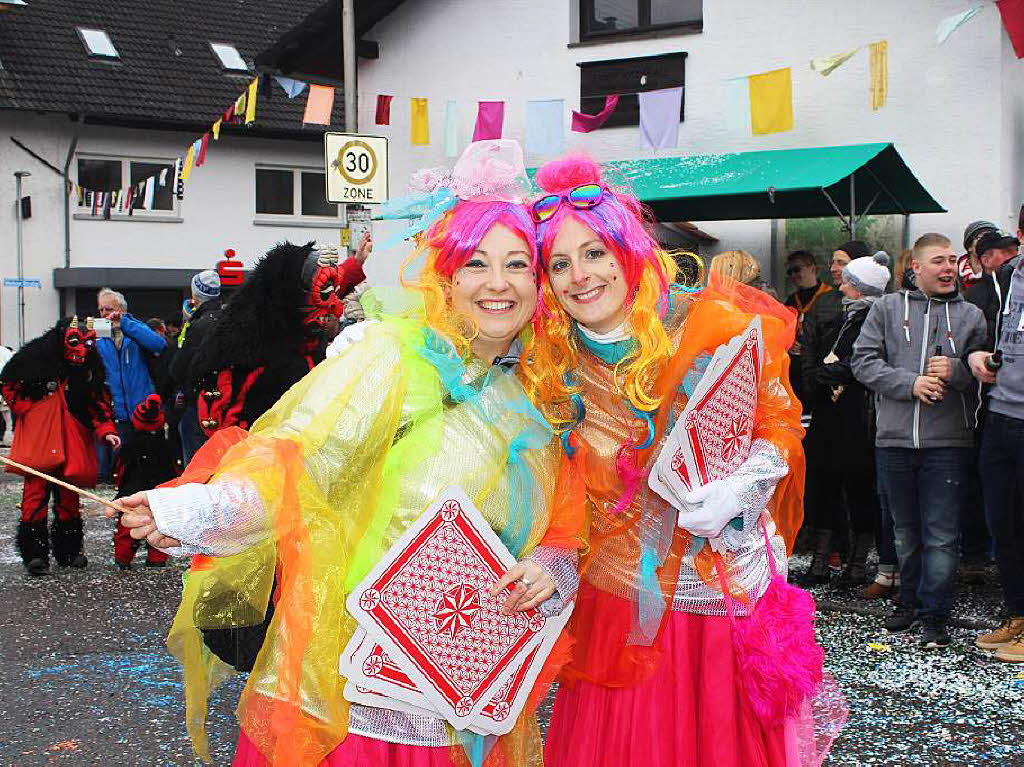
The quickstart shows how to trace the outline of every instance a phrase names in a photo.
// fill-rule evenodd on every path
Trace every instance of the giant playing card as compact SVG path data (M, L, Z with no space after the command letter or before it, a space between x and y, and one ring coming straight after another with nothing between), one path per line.
M678 499L691 489L731 475L749 455L764 355L760 318L756 316L745 331L717 349L711 362L673 428L652 468L649 483L652 488L674 505L679 506Z
M478 723L481 711L500 690L511 668L540 643L546 619L536 610L504 616L499 611L510 590L491 598L488 589L516 561L459 487L446 490L387 553L347 599L347 607L360 625L427 699L431 707L459 730Z

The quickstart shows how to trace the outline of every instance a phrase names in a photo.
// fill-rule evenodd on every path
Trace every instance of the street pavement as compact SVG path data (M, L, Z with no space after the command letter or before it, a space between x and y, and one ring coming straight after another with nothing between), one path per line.
M51 577L27 578L12 547L21 482L6 477L0 481L0 507L8 512L0 533L0 600L5 618L0 624L0 765L190 765L194 762L186 733L178 668L162 642L180 597L182 564L175 562L163 569L142 568L142 554L134 570L123 574L112 564L111 523L87 503L87 553L91 562L85 571L56 570ZM956 608L955 645L946 651L920 651L913 636L889 636L881 628L881 608L822 587L814 593L819 602L818 634L827 654L827 666L840 683L851 709L847 727L835 743L829 763L847 765L977 764L1024 765L1024 668L997 662L971 645L977 626L990 625L1000 606L993 572L985 586L961 586ZM233 711L241 680L220 687L213 700L208 726L215 764L229 765L237 731ZM807 562L795 557L791 568L801 570ZM550 700L544 707L544 724L550 714Z

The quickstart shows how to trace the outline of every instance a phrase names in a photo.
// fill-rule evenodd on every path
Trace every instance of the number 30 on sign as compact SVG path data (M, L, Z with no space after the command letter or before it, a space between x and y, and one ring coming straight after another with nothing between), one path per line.
M386 137L339 133L325 133L326 198L329 202L359 204L380 204L386 202L388 198L387 141Z

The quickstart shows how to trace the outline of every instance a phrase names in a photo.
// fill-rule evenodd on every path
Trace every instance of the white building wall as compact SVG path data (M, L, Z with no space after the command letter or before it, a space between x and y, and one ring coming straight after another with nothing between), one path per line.
M77 207L72 201L70 267L129 267L209 269L232 247L248 268L263 253L280 240L338 242L340 221L285 226L256 224L254 170L257 163L323 171L323 151L321 142L258 139L224 133L220 141L210 145L206 163L192 174L180 205L180 222L150 221L139 216L126 220L98 220L75 216ZM16 276L15 170L29 170L32 175L24 181L24 193L32 196L32 218L23 223L25 276L42 279L42 289L26 289L26 341L38 336L58 319L59 293L53 286L53 269L65 266L63 207L66 203L63 181L51 170L6 139L0 148L0 277ZM152 130L136 130L86 125L81 129L76 155L71 164L71 177L76 178L78 155L174 160L195 136L191 134ZM71 142L73 125L65 115L43 115L6 111L0 113L0 136L13 136L52 164L62 168ZM0 344L17 346L16 288L1 288L0 293Z
M392 193L401 193L412 170L452 162L443 156L445 100L459 102L461 140L470 140L477 100L505 100L505 136L523 139L527 99L565 98L567 132L570 110L579 106L579 62L686 51L686 114L679 133L678 155L892 141L925 187L950 212L911 217L911 239L926 231L947 231L956 241L968 221L988 216L1007 224L1022 200L1020 143L1022 63L1013 58L994 5L988 5L940 47L935 42L936 23L964 7L960 0L863 0L859 2L783 0L704 0L704 32L657 39L568 47L574 0L435 0L405 3L366 36L380 42L380 60L360 62L360 126L363 132L390 136ZM729 131L724 80L785 66L792 67L794 126L790 132L761 136ZM809 59L841 52L881 40L889 40L888 104L876 113L870 109L868 54L866 48L826 78L809 69ZM638 128L626 127L585 134L567 133L567 149L585 149L601 160L655 156L655 152L640 148ZM745 248L765 259L769 246L769 222L695 222L720 240L718 249ZM431 146L410 146L410 97L429 98ZM394 94L391 127L373 125L376 94ZM386 278L404 253L378 254L373 275ZM529 165L549 158L527 157Z

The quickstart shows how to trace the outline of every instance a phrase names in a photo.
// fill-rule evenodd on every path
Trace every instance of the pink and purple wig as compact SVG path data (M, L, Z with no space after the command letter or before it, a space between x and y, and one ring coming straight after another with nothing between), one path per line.
M658 244L643 226L648 217L643 206L633 195L608 188L597 205L589 209L577 209L564 200L552 217L537 225L542 257L548 254L565 218L570 216L592 229L613 252L623 270L630 290L637 288L645 266L652 268L659 278L663 295L667 294L668 286L666 276L656 255ZM546 163L537 171L536 182L546 193L564 195L577 186L593 183L603 184L600 166L586 154L571 154L563 158Z
M521 204L498 201L477 202L460 200L450 212L428 230L426 234L427 245L434 251L433 266L436 271L446 277L451 277L455 271L464 266L487 233L496 224L501 224L526 241L531 257L531 264L535 270L538 264L537 237L536 225L526 207Z

